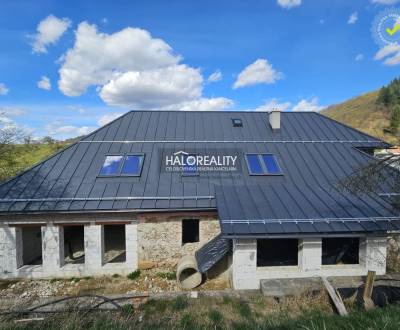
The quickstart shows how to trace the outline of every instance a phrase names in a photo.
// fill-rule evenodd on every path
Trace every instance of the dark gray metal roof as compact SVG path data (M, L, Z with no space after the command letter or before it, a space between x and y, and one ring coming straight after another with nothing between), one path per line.
M386 143L313 112L282 113L281 130L273 133L268 122L268 113L259 112L132 111L101 128L74 144L0 186L0 213L119 211L216 209L215 186L285 184L330 186L352 172L354 168L370 161L370 157L353 147L388 147ZM242 153L259 152L270 152L276 154L284 172L284 176L250 176L242 159L243 173L219 176L202 173L197 176L184 177L179 173L167 173L160 171L160 150L169 149L185 150L189 148L203 151L208 149L229 148L238 150ZM107 153L145 153L145 159L141 177L97 177ZM243 128L233 127L231 118L242 118Z
M221 230L224 235L232 237L251 235L271 236L298 233L305 235L319 234L323 233L330 234L352 234L356 233L396 231L400 229L400 219L397 212L393 210L392 206L376 195L367 195L359 196L338 189L334 186L299 186L292 184L272 184L268 185L238 186L222 186L216 187L216 197L218 213L221 225Z

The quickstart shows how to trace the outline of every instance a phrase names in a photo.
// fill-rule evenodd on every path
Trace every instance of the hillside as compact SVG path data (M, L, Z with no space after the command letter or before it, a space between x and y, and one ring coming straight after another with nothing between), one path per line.
M378 105L376 102L378 95L378 90L373 92L367 93L336 105L331 106L321 112L322 114L360 130L364 132L382 139L391 143L398 144L397 140L395 136L385 131L385 129L389 127L390 115L390 110L382 105Z
M10 146L10 148L8 152L8 156L3 159L0 159L0 182L4 181L13 176L37 163L53 154L68 144L69 143L61 142L60 143L48 144L23 144Z

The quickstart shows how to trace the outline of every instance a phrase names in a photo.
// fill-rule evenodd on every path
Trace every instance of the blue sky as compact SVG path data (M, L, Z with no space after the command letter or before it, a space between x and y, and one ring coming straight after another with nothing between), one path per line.
M386 51L372 39L371 26L375 16L384 9L400 6L397 0L333 0L329 1L307 0L218 1L64 1L15 1L0 2L0 122L21 126L35 136L51 135L59 139L86 133L129 109L162 109L269 110L275 106L289 111L304 110L315 110L381 87L400 74L400 49L390 49L395 60L385 62ZM214 73L215 81L207 80Z

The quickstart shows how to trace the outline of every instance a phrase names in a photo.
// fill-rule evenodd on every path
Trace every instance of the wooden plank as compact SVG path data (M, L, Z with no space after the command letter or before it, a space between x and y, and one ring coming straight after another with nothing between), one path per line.
M363 297L364 305L365 309L368 310L372 309L375 307L374 303L371 298L373 290L376 273L375 271L368 271L368 273L363 293Z
M328 278L322 277L322 281L337 310L339 314L339 315L344 316L348 315L348 313L345 307L340 295L333 287L327 279Z

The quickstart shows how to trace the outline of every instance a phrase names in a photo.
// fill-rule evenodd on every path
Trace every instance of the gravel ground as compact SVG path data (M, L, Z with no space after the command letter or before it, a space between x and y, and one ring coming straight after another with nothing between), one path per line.
M90 277L62 279L36 280L4 281L0 281L0 305L8 300L17 300L21 302L31 302L44 297L53 297L88 294L131 294L145 292L153 293L182 291L175 279L167 279L164 272L153 270L143 270L138 278L132 280L124 276L120 276L116 275L112 276ZM229 285L225 280L219 279L213 279L205 282L195 290L221 290L228 289Z

